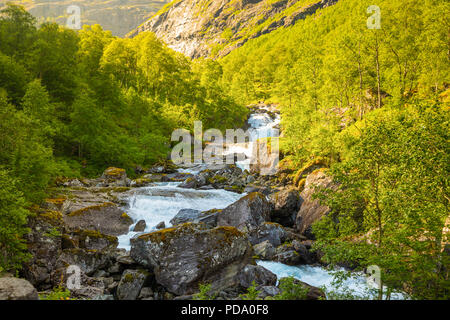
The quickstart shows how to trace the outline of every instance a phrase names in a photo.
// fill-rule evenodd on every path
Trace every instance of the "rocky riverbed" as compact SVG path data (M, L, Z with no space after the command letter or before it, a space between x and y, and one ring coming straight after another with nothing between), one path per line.
M256 170L247 170L243 165L197 165L179 168L168 162L146 170L137 167L138 179L130 180L124 169L109 167L98 179L89 179L61 181L52 198L47 199L45 204L36 210L36 215L30 222L31 231L27 238L32 260L24 267L22 276L42 294L58 286L66 287L69 266L78 266L81 272L81 286L71 290L72 296L81 299L157 300L162 299L192 299L201 284L209 283L219 299L236 299L254 283L263 299L280 293L279 278L267 266L280 275L286 275L278 269L290 266L320 266L320 253L310 251L313 240L310 227L329 210L311 197L315 185L333 187L321 164L316 162L295 174L281 167L278 176L260 176ZM258 109L250 116L249 126L260 129L267 137L280 120L270 109ZM325 294L321 289L299 282L308 292L307 299L325 298ZM0 289L8 283L10 297L17 297L9 278L1 278ZM35 297L34 293L27 290L27 297Z

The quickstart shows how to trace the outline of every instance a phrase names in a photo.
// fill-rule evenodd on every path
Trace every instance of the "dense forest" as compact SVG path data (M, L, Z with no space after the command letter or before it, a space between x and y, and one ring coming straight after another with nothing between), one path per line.
M281 112L281 137L282 166L291 168L294 186L300 190L305 182L303 169L317 162L323 164L336 185L334 189L317 189L316 197L331 208L331 213L314 225L315 249L321 252L324 261L361 270L375 264L383 270L383 281L389 288L407 291L415 299L447 299L450 295L450 271L449 234L443 231L449 220L449 180L450 172L449 115L450 3L442 0L378 0L377 4L381 9L381 28L368 28L367 20L373 13L366 12L372 1L342 0L287 28L282 28L252 40L223 58L192 60L170 49L150 32L144 32L131 39L116 38L98 25L86 26L78 33L50 22L37 26L34 18L21 7L9 4L0 13L0 271L18 269L27 257L23 237L27 218L46 196L48 187L61 177L96 176L109 166L124 167L131 176L138 165L145 167L166 159L171 147L170 134L175 128L192 129L194 120L202 120L204 128L239 128L244 124L248 111L244 106L262 101L277 104Z
M334 191L318 190L318 196L332 208L332 213L316 224L317 248L322 250L329 262L350 262L360 266L376 265L387 271L384 279L394 288L408 287L420 298L448 297L450 288L449 273L450 260L442 245L449 242L448 233L443 232L445 221L449 216L449 169L450 164L449 123L449 52L450 3L438 0L416 1L412 0L392 1L376 1L381 10L380 29L368 29L367 20L371 15L366 12L373 2L345 0L323 10L290 28L279 30L249 42L222 59L225 86L236 99L248 103L259 101L270 101L281 105L283 136L281 143L285 164L301 173L304 166L315 162L327 164L334 179L340 186ZM299 177L293 181L300 187L304 180Z
M8 5L0 14L0 173L2 177L0 192L0 266L5 269L19 266L22 259L21 253L24 246L20 238L25 231L24 226L31 204L38 204L45 197L47 188L58 177L76 177L97 175L109 166L125 167L132 176L135 166L147 166L167 158L170 148L170 133L177 128L192 128L194 120L202 120L204 128L232 128L242 126L248 110L237 104L216 85L222 72L220 64L210 61L192 61L168 48L151 33L144 33L133 39L123 39L114 37L98 25L86 26L78 33L53 23L45 23L37 28L34 18L20 6Z

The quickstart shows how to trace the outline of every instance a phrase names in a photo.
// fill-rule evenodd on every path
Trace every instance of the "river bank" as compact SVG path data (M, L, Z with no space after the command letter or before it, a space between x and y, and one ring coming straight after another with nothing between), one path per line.
M286 178L287 172L282 170L278 176L259 175L245 160L234 165L197 165L177 168L173 165L152 167L138 179L130 180L122 168L109 168L97 179L73 180L60 183L60 196L48 200L31 224L33 232L28 237L33 260L25 266L23 276L43 294L57 286L65 287L70 276L67 271L72 265L80 268L80 287L70 289L73 296L80 299L158 300L163 299L193 299L202 285L210 283L212 291L221 299L236 299L254 284L261 298L275 297L281 293L280 280L293 275L306 290L306 299L327 298L326 291L337 290L331 286L332 275L321 261L320 253L312 251L311 225L329 210L311 197L314 185L331 186L332 182L326 177L321 163L314 163L302 172L303 182L296 183ZM280 124L280 118L271 108L255 108L249 117L248 126L256 130L257 135L248 142L246 149L259 138L271 137ZM355 297L370 298L364 275L358 274L354 280L344 282L337 292L342 294L353 290ZM230 149L234 151L242 150L243 146L233 145Z

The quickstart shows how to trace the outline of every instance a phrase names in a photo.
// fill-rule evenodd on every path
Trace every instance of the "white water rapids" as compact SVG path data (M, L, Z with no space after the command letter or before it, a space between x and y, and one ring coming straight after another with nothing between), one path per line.
M179 182L170 182L168 183L157 183L157 186L136 189L135 194L129 200L129 207L126 213L133 219L134 224L129 227L132 231L136 223L140 220L145 220L146 224L145 232L156 231L155 226L164 220L166 227L170 226L170 220L182 209L194 209L204 211L212 209L222 209L235 202L240 199L243 195L223 190L199 190L178 188ZM138 233L131 231L127 234L119 237L119 248L130 249L130 238Z
M171 226L170 221L181 209L194 209L204 211L212 209L222 209L235 202L245 195L222 190L199 190L178 188L179 182L172 182L168 183L158 183L154 186L135 189L134 195L129 198L129 205L125 210L135 223L130 226L130 232L119 237L119 248L130 249L130 239L139 233L131 231L139 220L145 220L147 226L143 233L154 231L156 225L164 220L166 227ZM322 267L318 266L289 266L281 263L268 261L258 261L258 264L266 268L276 274L278 278L292 276L314 286L324 286L329 290L335 289L332 286L333 275ZM281 122L278 114L274 120L266 113L255 113L250 116L249 121L251 128L255 129L257 136L251 139L250 144L258 138L271 137L275 127ZM346 280L337 292L352 291L354 295L361 297L370 296L364 275L358 275L355 279ZM189 168L179 169L179 172L195 174L207 168L205 164L193 166ZM241 152L243 149L243 145L233 145L230 151ZM236 163L242 169L248 169L248 163ZM393 299L403 297L400 295L392 295Z

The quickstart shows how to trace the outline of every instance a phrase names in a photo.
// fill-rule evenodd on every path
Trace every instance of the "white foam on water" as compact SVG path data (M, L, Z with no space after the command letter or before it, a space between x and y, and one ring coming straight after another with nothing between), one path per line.
M278 279L291 276L308 284L317 287L325 286L327 290L330 290L339 293L351 292L351 294L357 297L364 298L368 297L372 299L376 298L375 293L371 290L367 283L366 278L362 273L355 273L354 276L343 281L339 288L334 287L332 283L334 278L333 276L333 272L319 266L311 266L307 265L295 266L289 266L278 262L268 261L257 261L257 264L267 269L276 274ZM401 300L406 299L406 296L400 293L391 293L391 300ZM335 271L344 271L342 269Z
M280 124L281 119L279 115L276 115L275 119L272 119L268 113L255 113L251 114L248 120L250 136L250 141L244 145L238 144L229 145L225 154L236 153L245 154L247 158L246 160L236 162L236 166L243 170L250 170L251 159L256 151L255 149L255 143L258 139L262 139L276 136L275 127Z
M178 188L179 182L172 183L158 183L157 186L136 189L135 195L129 199L129 208L125 210L129 216L133 219L134 223L130 226L130 230L133 230L136 223L140 220L145 220L146 224L145 232L156 231L155 226L164 220L166 227L170 226L170 220L182 209L194 209L202 211L213 209L222 209L235 202L245 195L231 192L224 190L199 190ZM138 233L131 231L128 234L119 236L119 248L130 249L130 239Z
M256 114L252 114L248 121L250 127L256 131L255 138L262 138L273 137L275 132L274 131L275 127L280 124L281 119L279 115L276 115L275 119L273 119L266 113L260 113Z
M207 169L207 164L203 164L205 163L201 164L194 164L188 167L184 168L179 168L177 171L180 173L191 174L195 175L204 170Z

